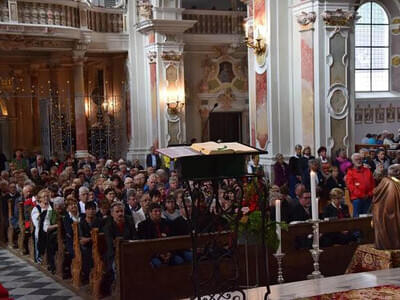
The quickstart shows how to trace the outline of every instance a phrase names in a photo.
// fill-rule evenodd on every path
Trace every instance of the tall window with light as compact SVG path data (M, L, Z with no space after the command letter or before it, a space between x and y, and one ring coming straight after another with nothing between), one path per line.
M390 76L389 59L390 55L389 38L389 19L387 13L381 5L375 2L367 2L360 6L358 10L358 16L360 17L355 26L355 88L357 92L367 92L388 91L390 88Z

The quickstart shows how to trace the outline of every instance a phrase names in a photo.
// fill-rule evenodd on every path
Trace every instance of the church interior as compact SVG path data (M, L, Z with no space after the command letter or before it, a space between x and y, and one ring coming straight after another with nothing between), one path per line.
M400 0L0 0L0 299L316 299L400 299L400 94Z

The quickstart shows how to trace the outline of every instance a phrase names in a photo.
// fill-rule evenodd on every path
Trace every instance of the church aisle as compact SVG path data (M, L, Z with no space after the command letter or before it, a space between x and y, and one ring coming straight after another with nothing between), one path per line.
M16 256L4 248L0 248L0 282L8 291L11 298L29 300L61 300L65 299L74 300L81 300L82 298L78 296L72 291L66 288L31 265L22 259Z

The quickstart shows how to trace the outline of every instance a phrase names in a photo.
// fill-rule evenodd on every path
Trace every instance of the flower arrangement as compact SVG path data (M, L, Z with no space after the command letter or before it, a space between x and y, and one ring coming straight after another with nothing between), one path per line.
M240 211L237 209L235 214L227 217L233 230L235 227L235 222L238 218L238 234L240 239L244 238L251 240L261 241L262 222L261 201L267 201L264 198L265 194L258 191L263 191L265 182L264 184L260 179L254 178L249 182L247 182L247 178L243 185L243 198ZM272 221L267 217L265 221L265 225L264 238L268 247L275 252L279 246L279 240L276 229L278 223L282 229L287 230L288 227L286 223L282 222L279 223Z

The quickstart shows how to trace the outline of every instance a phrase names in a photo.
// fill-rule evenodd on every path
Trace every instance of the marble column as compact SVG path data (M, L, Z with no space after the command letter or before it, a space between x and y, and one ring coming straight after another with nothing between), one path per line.
M37 86L38 88L39 78L39 65L31 65L30 68L29 72L30 76L30 81L32 108L32 112L33 116L39 116L39 101L37 91L38 91ZM39 123L38 121L35 117L32 121L33 137L33 146L35 149L40 147L40 134Z
M315 108L314 75L314 23L316 19L316 12L303 12L296 17L300 27L301 71L301 110L303 135L302 138L304 146L310 146L313 154L318 146L315 143Z
M352 45L354 45L354 22L356 18L356 13L353 6L345 7L339 6L323 12L321 15L323 22L323 27L325 47L325 80L324 85L326 109L325 110L325 124L326 144L329 152L333 154L340 148L346 149L349 155L354 147L354 120L353 122L355 90L354 80L349 80L351 74L350 70L354 70L354 50Z
M77 158L82 158L87 157L88 153L87 128L85 111L84 82L84 51L75 51L73 58L74 64L73 68L74 92L75 122L75 128L76 146L75 153Z
M184 31L192 27L196 21L182 19L181 1L171 1L169 2L142 2L137 6L128 6L129 27L138 29L131 34L129 53L130 117L131 123L130 134L130 142L127 159L138 159L143 161L151 146L162 148L172 144L186 143L185 112L185 106L181 104L185 102L184 85L183 41L182 36ZM174 108L179 100L179 107ZM168 107L168 102L172 103Z

